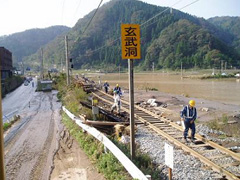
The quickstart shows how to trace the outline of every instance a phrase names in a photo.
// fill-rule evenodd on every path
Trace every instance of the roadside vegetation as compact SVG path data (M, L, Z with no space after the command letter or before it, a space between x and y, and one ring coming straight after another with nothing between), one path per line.
M219 138L222 139L226 138L228 136L236 137L240 137L240 123L235 123L231 124L231 122L229 125L229 121L234 119L232 117L228 117L226 114L223 114L222 117L218 118L218 117L211 121L207 123L207 126L214 130L222 131L227 134L225 135L220 135Z
M77 126L66 114L62 114L63 122L68 129L71 135L76 139L80 146L85 152L101 173L104 174L105 178L111 180L118 180L131 179L131 178L119 161L115 158L113 154L109 152L105 154L104 146L100 143L93 137L81 131L79 126ZM76 83L72 83L70 87L66 88L66 78L64 74L62 74L56 78L56 83L55 87L59 92L57 96L62 102L65 107L77 116L82 114L86 115L86 119L92 119L91 110L82 106L79 102L82 101L87 101L89 95L84 92ZM146 154L144 154L137 150L136 155L134 162L137 167L142 170L144 174L148 174L152 176L152 179L160 179L160 172L157 167L152 161L150 157ZM129 145L121 144L113 134L107 135L130 159L130 149Z
M12 118L14 119L9 122L7 122L3 124L3 128L4 132L7 131L11 126L12 128L12 125L20 119L20 116L15 116Z

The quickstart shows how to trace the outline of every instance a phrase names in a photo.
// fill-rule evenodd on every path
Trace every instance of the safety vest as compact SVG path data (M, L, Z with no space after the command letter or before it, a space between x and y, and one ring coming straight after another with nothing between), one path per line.
M196 112L196 108L194 106L192 109L193 113L191 117L190 114L190 110L188 105L187 108L186 118L193 118L195 116Z

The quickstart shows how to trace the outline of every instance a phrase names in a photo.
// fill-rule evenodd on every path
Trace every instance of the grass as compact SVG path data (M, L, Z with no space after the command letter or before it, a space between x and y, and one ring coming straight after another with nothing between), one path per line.
M3 124L3 128L4 132L10 128L11 127L11 123L7 123L9 122Z
M14 123L20 119L20 116L14 116L12 121L4 123L3 126L3 128L4 132L8 130Z
M157 167L152 161L152 160L148 154L142 153L137 147L135 152L136 156L134 160L133 161L136 166L145 174L147 175L151 175L152 180L156 179L160 179L161 172ZM114 138L110 139L115 143L122 152L124 152L124 154L128 156L129 160L131 158L130 153L130 145L126 145L119 142Z
M216 118L212 121L211 121L206 125L208 126L212 129L222 131L226 133L226 135L220 135L219 138L222 139L226 138L227 136L240 137L240 131L239 129L240 125L238 124L228 124L229 120L229 117L225 114L223 114L222 117L218 118Z
M214 118L214 120L209 122L207 125L212 129L217 130L221 130L221 124L220 126L219 121L217 117L215 120Z

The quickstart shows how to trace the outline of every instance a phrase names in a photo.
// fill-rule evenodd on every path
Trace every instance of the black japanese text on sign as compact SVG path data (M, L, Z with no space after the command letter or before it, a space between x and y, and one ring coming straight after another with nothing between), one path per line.
M122 59L139 59L141 58L140 45L140 26L137 24L122 24L121 27L121 33L122 51Z

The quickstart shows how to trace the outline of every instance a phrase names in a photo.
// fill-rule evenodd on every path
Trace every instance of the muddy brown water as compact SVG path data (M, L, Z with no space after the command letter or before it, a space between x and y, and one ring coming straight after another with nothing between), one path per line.
M182 79L180 75L176 75L164 73L134 73L134 88L137 89L155 88L159 91L172 94L180 95L184 95L189 97L204 98L202 99L212 100L229 104L240 105L240 79L231 78L229 79L207 79L203 80L199 79L183 78ZM118 83L122 87L128 88L128 73L115 74L105 74L97 75L91 74L85 75L92 77L95 81L99 82L99 76L102 83L106 80L109 82L111 89Z

